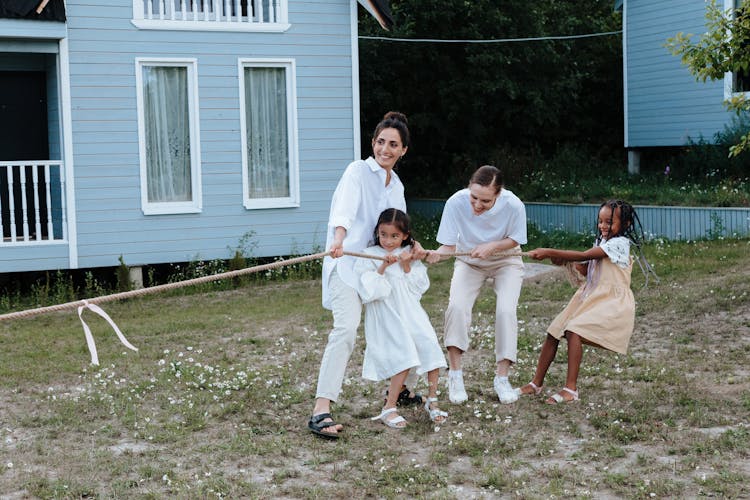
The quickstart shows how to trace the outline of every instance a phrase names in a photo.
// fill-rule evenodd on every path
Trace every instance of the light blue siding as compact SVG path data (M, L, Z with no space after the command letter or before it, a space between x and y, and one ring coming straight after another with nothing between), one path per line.
M750 237L750 208L694 207L634 206L647 237L662 237L673 240L713 239L719 237ZM527 221L543 231L561 230L570 232L594 234L599 204L577 204L525 203ZM408 211L429 217L438 216L442 213L445 200L410 200L407 205Z
M318 251L324 244L330 197L342 172L351 159L354 143L350 0L289 0L289 31L278 33L139 30L132 23L132 0L67 0L66 4L70 76L78 268L116 266L120 255L129 266L201 259L229 258L245 233L252 231L256 257ZM144 216L141 207L135 61L138 57L197 59L201 161L202 213ZM251 210L243 208L238 67L238 58L293 58L296 66L300 207ZM0 272L68 268L66 244L0 248ZM59 142L52 147L59 155Z
M697 140L702 137L710 141L730 120L732 115L723 108L724 95L724 81L702 83L695 80L677 56L673 56L665 46L666 40L680 32L700 35L706 31L705 22L706 4L704 0L625 0L626 17L623 21L626 35L626 105L627 115L626 146L630 148L657 146L669 146L684 145L690 140Z

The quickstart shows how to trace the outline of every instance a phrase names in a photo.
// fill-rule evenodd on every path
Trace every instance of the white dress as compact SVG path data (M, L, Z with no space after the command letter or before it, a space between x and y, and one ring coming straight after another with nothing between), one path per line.
M415 367L419 375L437 368L445 368L447 364L436 334L420 302L422 294L430 287L426 268L421 261L411 261L411 272L405 274L399 262L387 267L383 276L376 271L383 261L374 259L358 258L354 268L360 278L359 292L365 307L365 327L366 347L362 373L363 378L375 381L385 380L402 371ZM378 246L366 248L365 253L384 257L388 252ZM393 252L396 256L412 247L402 247Z

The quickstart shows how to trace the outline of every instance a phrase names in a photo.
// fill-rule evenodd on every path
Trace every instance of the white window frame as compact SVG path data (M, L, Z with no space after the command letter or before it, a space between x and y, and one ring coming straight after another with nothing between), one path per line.
M734 91L734 72L726 72L724 79L724 97L726 101L734 97L741 96L748 98L750 98L750 92L746 91ZM736 0L724 0L724 8L725 12L731 12L732 17L734 17L735 6Z
M243 204L246 209L258 209L296 207L300 207L298 150L298 137L296 83L296 67L295 60L291 58L238 58L241 148L243 193ZM247 134L244 69L249 67L272 68L285 68L287 104L287 121L289 172L289 197L284 197L258 199L249 197L249 185L247 149Z
M289 0L274 0L277 2L274 22L261 22L235 16L229 17L216 16L211 12L207 17L204 13L200 13L192 19L182 19L183 15L182 9L178 10L169 10L164 14L155 13L144 8L144 0L133 0L133 16L131 23L139 29L152 30L207 31L260 32L275 33L286 32L291 26L288 20L288 6ZM215 2L214 10L219 10L224 6L224 2L231 2L235 0L195 0L193 1ZM150 0L156 3L160 0Z
M202 212L201 163L199 123L197 58L135 58L136 74L137 106L141 193L141 204L144 215L154 215L192 213ZM167 67L183 67L187 69L187 76L190 148L192 201L183 202L149 202L148 197L145 116L143 88L143 70L144 66Z

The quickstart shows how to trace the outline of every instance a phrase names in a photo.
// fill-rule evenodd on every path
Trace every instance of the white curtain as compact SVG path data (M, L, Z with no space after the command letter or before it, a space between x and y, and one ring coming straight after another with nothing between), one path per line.
M187 67L168 67L144 66L143 70L146 143L147 183L148 201L153 203L166 202L192 201L191 176L190 133Z
M290 195L288 141L286 75L285 68L271 68L249 67L244 70L245 82L245 105L248 176L248 190L250 199L287 197Z

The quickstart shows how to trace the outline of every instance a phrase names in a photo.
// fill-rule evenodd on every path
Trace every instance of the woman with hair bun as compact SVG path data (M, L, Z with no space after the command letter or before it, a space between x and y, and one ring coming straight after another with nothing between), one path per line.
M314 410L308 424L310 431L319 436L332 439L338 439L342 426L333 420L330 411L331 403L339 398L347 364L354 347L357 330L361 320L362 302L357 290L359 279L354 270L354 256L344 256L344 251L359 252L372 245L373 230L381 213L387 208L395 208L405 212L406 207L403 184L394 170L398 162L407 152L410 140L407 117L399 112L391 111L386 114L376 127L372 139L372 156L364 160L357 160L349 164L343 174L332 197L328 224L326 246L330 255L325 257L323 264L322 295L324 308L332 310L333 323L320 366ZM399 397L401 403L421 403L421 398L404 388ZM424 249L416 242L414 250L416 259L424 257Z

